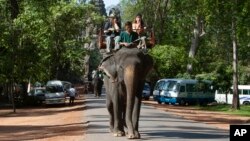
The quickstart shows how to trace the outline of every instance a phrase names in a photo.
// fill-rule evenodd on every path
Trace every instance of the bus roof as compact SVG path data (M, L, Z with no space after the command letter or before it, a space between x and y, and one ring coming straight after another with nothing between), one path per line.
M194 79L186 79L172 78L166 78L158 80L158 82L161 81L176 81L180 83L196 83L200 80ZM206 80L201 80L201 82L212 83L212 81Z
M250 89L250 85L238 85L238 89ZM231 88L233 89L233 85Z

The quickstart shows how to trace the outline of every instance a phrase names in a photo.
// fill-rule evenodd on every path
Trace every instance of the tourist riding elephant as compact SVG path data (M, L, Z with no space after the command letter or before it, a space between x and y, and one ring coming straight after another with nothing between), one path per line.
M133 139L140 138L140 135L138 129L138 125L140 113L141 101L141 96L146 76L152 67L153 65L153 61L151 57L147 54L143 53L143 52L136 48L122 48L115 53L103 59L99 67L105 72L106 76L104 79L104 83L106 90L106 102L108 111L110 115L110 129L114 136L125 136L124 127L127 127L127 134L129 139Z

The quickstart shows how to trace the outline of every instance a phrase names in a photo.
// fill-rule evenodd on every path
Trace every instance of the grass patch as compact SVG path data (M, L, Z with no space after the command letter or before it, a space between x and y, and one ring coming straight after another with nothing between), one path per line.
M245 116L249 116L250 118L250 105L240 105L240 110L233 110L231 109L231 105L223 104L217 104L219 105L214 105L202 106L198 106L198 109L208 111L216 111L225 113L235 115Z

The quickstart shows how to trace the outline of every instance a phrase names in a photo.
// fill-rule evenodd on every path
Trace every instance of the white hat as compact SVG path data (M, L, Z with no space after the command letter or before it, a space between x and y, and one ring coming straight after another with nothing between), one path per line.
M112 13L109 15L110 18L114 18L115 16L116 15Z

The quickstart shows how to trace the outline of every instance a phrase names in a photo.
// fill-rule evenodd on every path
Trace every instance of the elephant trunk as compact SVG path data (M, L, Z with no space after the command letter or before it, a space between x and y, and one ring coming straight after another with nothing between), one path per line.
M139 103L135 103L136 92L138 85L138 80L137 76L140 74L137 74L137 65L130 65L126 67L124 71L124 82L126 86L127 97L126 114L126 122L128 130L128 135L134 135L134 130L135 128L133 124L132 118L134 109L134 105Z

